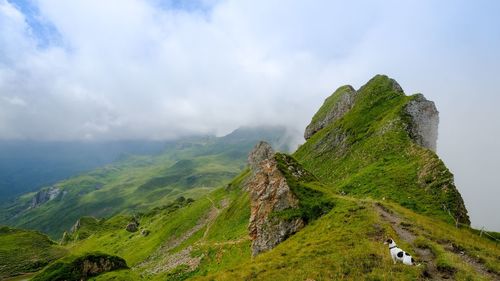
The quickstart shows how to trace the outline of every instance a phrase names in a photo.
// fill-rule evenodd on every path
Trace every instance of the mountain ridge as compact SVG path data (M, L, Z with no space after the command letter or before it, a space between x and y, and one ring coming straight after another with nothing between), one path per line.
M63 246L72 256L83 257L98 248L103 254L122 257L130 268L102 273L91 280L350 280L500 280L500 251L494 242L470 227L466 209L460 194L453 183L453 176L432 149L434 121L427 126L417 126L416 122L424 122L426 117L436 118L433 104L419 96L406 96L397 82L387 76L377 75L358 90L348 89L354 98L330 98L320 114L312 118L307 141L291 154L275 153L269 145L259 141L248 157L248 164L229 182L192 200L180 198L169 205L133 215L119 214L103 220L85 217ZM420 266L393 264L384 242L389 236L416 259ZM46 267L40 276L54 276L52 268ZM177 168L192 167L188 160L179 164ZM417 99L417 106L408 111L408 104ZM343 113L328 113L333 108ZM133 222L135 229L127 228ZM336 106L338 100L345 105Z

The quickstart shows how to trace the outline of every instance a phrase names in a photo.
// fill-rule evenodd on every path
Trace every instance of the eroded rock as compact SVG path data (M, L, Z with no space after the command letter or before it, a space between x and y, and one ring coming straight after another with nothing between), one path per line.
M427 100L422 94L418 94L405 106L405 112L410 116L411 120L408 126L408 132L411 138L418 144L433 151L436 151L437 141L438 135L439 113L434 103L434 102Z
M49 201L54 199L59 195L61 191L59 188L52 186L52 187L41 189L43 190L38 191L32 199L32 201L30 205L30 208L35 208Z
M297 209L299 201L292 192L288 184L286 179L280 171L272 149L268 143L260 142L252 151L249 156L249 163L253 172L251 179L247 183L247 188L250 193L251 207L251 213L249 225L249 234L252 240L252 253L254 256L260 253L271 249L305 226L302 218L285 219L275 215L278 212L291 209Z
M255 171L259 169L262 161L273 157L275 153L271 145L264 141L260 141L249 154L248 158L248 162L252 170Z

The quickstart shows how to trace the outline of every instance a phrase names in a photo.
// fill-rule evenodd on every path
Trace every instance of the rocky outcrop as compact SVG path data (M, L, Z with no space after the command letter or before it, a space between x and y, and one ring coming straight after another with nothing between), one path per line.
M81 225L81 221L79 218L72 227L71 226L70 233L75 233L80 229Z
M32 280L36 281L73 280L87 280L92 277L111 271L128 268L125 260L121 257L109 255L101 253L90 253L79 257L70 262L62 261L57 262L51 265L39 274L35 276Z
M418 94L405 106L405 111L411 119L408 125L408 132L411 138L418 144L435 152L436 148L438 135L439 113L434 103L434 102L427 100L422 94Z
M95 276L101 273L123 268L127 268L126 262L122 258L114 256L102 255L89 255L80 260L81 264L82 277L86 277Z
M52 186L53 187L46 188L39 191L38 191L32 199L30 206L30 208L35 208L49 201L54 199L59 195L61 191L59 188Z
M306 128L304 135L304 139L308 139L317 132L325 127L329 124L343 117L354 105L356 99L357 93L352 86L348 85L341 87L334 92L331 96L327 98L322 106L313 118L310 124Z
M138 229L138 227L137 223L133 222L131 222L126 226L126 230L129 232L136 232Z
M272 149L268 143L260 142L252 151L248 157L250 166L252 170L252 176L245 186L250 193L251 207L251 215L248 229L252 242L252 255L256 255L260 253L271 249L305 226L302 218L286 219L273 215L281 211L293 209L298 209L298 199L292 192L285 177L280 171Z
M127 225L125 229L129 232L134 232L138 231L139 227L139 221L134 217Z
M275 153L271 146L271 145L266 142L262 141L260 141L260 142L256 144L252 151L249 153L248 158L248 162L252 171L256 171L260 169L261 163L263 161L267 159L271 159L274 155Z

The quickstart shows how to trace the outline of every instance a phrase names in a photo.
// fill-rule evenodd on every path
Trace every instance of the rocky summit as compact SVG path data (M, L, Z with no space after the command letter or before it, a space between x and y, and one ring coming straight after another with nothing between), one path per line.
M453 176L435 153L438 133L439 114L434 102L427 100L422 94L406 95L401 87L395 80L383 75L377 75L356 91L350 86L342 86L326 99L324 104L314 116L304 132L307 140L294 154L301 164L325 183L333 185L340 193L363 197L367 196L391 200L421 213L439 217L450 222L471 224L462 198L454 184Z

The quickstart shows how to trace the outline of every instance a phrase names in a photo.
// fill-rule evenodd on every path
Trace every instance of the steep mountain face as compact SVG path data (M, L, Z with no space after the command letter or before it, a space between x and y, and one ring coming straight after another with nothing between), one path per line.
M299 199L294 195L289 186L286 179L279 170L277 161L274 158L274 152L270 145L264 142L260 142L249 155L249 163L252 171L252 175L246 186L250 193L251 205L251 213L249 225L249 234L252 240L252 254L255 255L273 248L284 240L304 227L304 221L300 217L289 220L271 215L275 212L287 210L297 210L299 207Z
M357 91L349 86L342 86L327 100L312 120L305 134L310 139L295 152L294 156L309 170L340 193L361 197L370 197L390 200L421 213L432 215L453 223L470 224L469 218L461 196L454 184L453 176L434 152L436 147L438 121L438 112L433 102L427 100L420 94L407 97L397 82L383 75L377 75Z
M107 217L120 213L133 213L168 204L180 196L197 198L228 182L245 168L247 154L256 142L262 139L267 140L281 149L285 149L288 142L285 129L281 127L256 127L254 128L241 128L223 137L195 137L167 143L164 152L155 156L130 156L113 164L60 182L36 192L23 195L13 202L0 204L0 224L4 224L43 231L55 239L60 239L63 232L69 229L82 216Z
M430 149L435 152L436 148L438 135L439 113L433 101L428 101L422 94L416 94L413 99L409 101L405 107L405 112L411 117L411 122L408 122L408 132L411 138L418 144L423 147Z
M333 208L333 202L326 198L325 194L317 189L318 184L316 177L302 167L297 161L287 154L275 153L270 145L265 142L259 142L250 153L248 158L251 174L245 183L245 188L250 194L250 211L249 234L252 241L252 256L272 249L292 235L300 230L307 224L327 213Z

